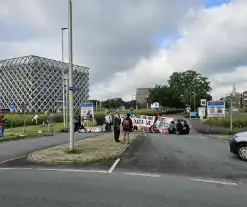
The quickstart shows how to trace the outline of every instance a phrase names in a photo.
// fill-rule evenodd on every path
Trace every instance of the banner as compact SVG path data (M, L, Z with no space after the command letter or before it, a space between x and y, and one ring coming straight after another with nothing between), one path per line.
M159 131L161 133L166 133L166 132L170 125L173 120L174 122L174 118L166 117L159 117L156 123L156 127Z
M215 118L225 117L225 102L223 101L211 101L207 102L207 116L208 118L212 118L217 117Z
M137 126L138 129L142 129L144 127L150 127L154 124L155 118L155 116L151 116L139 115L133 115L130 117L132 121L134 126ZM125 115L120 115L121 119L121 123L123 120L126 116L127 115Z
M94 112L93 103L84 103L80 105L81 109L81 121L83 122L87 121L88 122L93 122L94 118Z

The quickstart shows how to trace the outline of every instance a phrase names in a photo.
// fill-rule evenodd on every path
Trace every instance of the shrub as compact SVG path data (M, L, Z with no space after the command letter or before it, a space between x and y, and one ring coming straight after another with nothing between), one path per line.
M223 126L224 124L221 125L215 125L219 123L214 119L212 119L210 123L213 125L206 124L204 123L210 121L208 120L204 121L206 122L202 122L199 120L193 119L192 118L190 122L193 127L193 129L199 133L206 134L218 134L231 135L240 132L246 131L247 129L246 127L240 128L233 128L233 129L231 132L228 124L227 127L225 127ZM222 122L224 123L226 122Z
M25 125L28 126L33 125L32 121L33 115L34 114L22 114L12 113L10 114L5 114L5 117L7 120L6 128L15 127L22 127L24 125L24 121L25 121ZM39 123L44 123L42 122L46 121L48 116L44 114L39 114ZM63 120L63 116L60 114L56 114L55 116L56 122L62 122Z

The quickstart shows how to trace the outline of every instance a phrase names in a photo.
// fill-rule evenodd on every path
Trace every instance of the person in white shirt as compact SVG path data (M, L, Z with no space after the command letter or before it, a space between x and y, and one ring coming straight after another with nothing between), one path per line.
M107 132L111 132L112 119L112 115L108 112L106 116L105 117L106 130Z
M36 126L38 123L39 115L37 114L35 114L32 120L33 124L35 121Z

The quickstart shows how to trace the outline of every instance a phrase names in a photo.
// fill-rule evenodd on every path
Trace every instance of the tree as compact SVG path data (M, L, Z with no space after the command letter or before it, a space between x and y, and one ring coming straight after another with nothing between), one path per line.
M207 77L204 77L199 73L193 70L187 70L189 71L181 72L174 72L170 77L168 81L170 87L173 93L174 98L175 97L179 97L179 96L183 97L183 102L185 105L189 105L194 107L199 106L200 104L200 99L202 99L207 98L212 89L211 90L210 83ZM195 106L194 106L194 102L195 102Z
M165 85L156 85L152 90L151 88L150 93L148 99L148 103L150 104L155 102L159 102L159 104L163 107L173 107L177 108L184 107L184 106L181 101L179 97L175 97L172 90L169 86Z

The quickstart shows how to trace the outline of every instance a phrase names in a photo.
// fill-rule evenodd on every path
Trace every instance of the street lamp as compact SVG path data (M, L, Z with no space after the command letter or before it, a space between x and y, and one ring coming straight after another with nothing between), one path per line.
M62 70L62 85L63 83L62 87L63 93L62 92L63 96L63 115L64 129L68 128L67 127L67 125L66 118L67 112L65 112L66 105L65 104L65 72L64 65L63 63ZM69 28L64 28L66 27L62 28L61 27L62 37L62 61L64 64L64 43L63 32Z
M68 0L68 34L69 52L69 87L73 88L73 49L72 24L72 0ZM73 151L74 149L74 125L73 121L74 117L74 106L73 91L71 90L69 90L69 95L70 121L70 151Z

